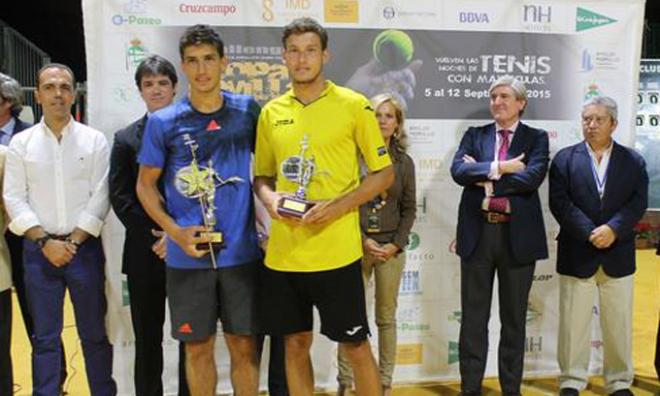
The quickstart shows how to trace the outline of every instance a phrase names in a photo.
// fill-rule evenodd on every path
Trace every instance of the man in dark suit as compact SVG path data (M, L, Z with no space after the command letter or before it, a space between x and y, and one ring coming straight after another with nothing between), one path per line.
M172 63L156 54L142 61L136 70L135 82L146 105L148 113L116 134L111 154L109 178L111 204L120 221L124 224L126 231L122 262L122 272L127 275L131 313L136 349L134 375L135 390L137 396L163 395L162 379L163 361L162 341L165 316L165 264L162 259L165 254L165 236L160 232L158 227L145 212L138 200L135 189L139 165L137 158L147 117L152 113L171 104L174 98L177 79L176 71ZM189 395L185 375L183 349L181 345L179 357L179 395Z
M527 303L536 260L547 258L547 245L540 202L537 190L545 177L548 165L548 137L546 132L524 124L519 120L527 104L527 96L524 84L510 76L502 76L490 85L490 111L495 122L482 126L468 128L453 159L451 170L452 178L464 188L460 202L457 232L457 252L461 259L461 297L462 315L459 342L459 354L462 395L480 395L488 349L488 326L494 277L498 273L501 331L498 354L499 381L504 395L520 395L520 386L522 377Z
M32 126L32 125L21 120L19 116L23 107L23 91L18 81L7 75L0 73L0 145L7 146L13 136ZM23 236L18 236L7 229L5 236L9 250L12 272L12 278L28 339L32 344L33 338L33 320L28 308L25 288L23 264ZM67 376L65 355L63 351L62 358L60 384L63 385ZM0 315L0 326L5 326L11 331L11 322ZM12 362L0 360L0 373L4 370L1 366ZM11 309L11 303L9 299L9 305Z
M575 396L587 385L590 350L592 309L596 289L599 295L599 314L603 340L605 389L608 394L619 396L632 395L629 389L634 377L632 362L632 319L633 275L635 271L635 251L633 227L643 215L647 206L648 178L644 161L638 153L615 142L611 137L617 126L617 105L610 97L594 97L583 104L582 123L584 141L559 151L553 160L550 172L550 209L561 227L558 238L557 271L560 275L558 354L560 373L560 396Z

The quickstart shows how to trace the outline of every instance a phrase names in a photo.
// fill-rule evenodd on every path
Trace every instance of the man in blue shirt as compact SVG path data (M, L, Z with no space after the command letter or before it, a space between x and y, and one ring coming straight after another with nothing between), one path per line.
M189 82L189 96L166 108L152 114L147 123L139 157L140 167L137 186L138 196L147 213L169 236L167 247L167 287L172 325L172 336L186 343L186 369L191 395L214 395L217 379L214 357L214 344L218 317L222 323L224 335L231 358L231 379L235 395L256 395L258 391L258 362L254 336L257 332L255 288L257 271L262 259L255 228L254 207L250 174L250 164L255 138L255 130L260 108L252 97L221 91L221 76L228 63L223 53L224 45L217 33L208 26L197 25L187 29L181 38L179 47L183 71ZM222 247L211 244L212 234L222 234ZM165 206L158 190L158 179L164 184Z

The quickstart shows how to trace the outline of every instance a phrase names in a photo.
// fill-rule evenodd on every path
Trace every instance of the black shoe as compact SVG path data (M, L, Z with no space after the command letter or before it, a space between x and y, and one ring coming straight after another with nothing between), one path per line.
M620 389L610 394L610 396L634 396L633 392L628 389Z
M561 388L559 394L559 396L577 396L579 395L579 391L577 389L571 388Z

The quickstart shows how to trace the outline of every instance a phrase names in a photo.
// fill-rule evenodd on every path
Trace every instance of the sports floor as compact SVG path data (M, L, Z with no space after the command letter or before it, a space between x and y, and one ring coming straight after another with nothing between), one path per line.
M653 366L656 332L660 307L660 258L651 250L638 250L638 268L635 281L635 303L633 337L633 356L635 364L636 380L632 390L636 396L660 396L660 384L657 380ZM82 354L77 334L71 306L67 299L65 314L63 337L67 354L69 377L65 386L68 396L85 396L90 394L87 386ZM12 342L12 352L14 371L15 395L26 396L31 395L31 376L30 361L31 349L23 326L15 296L13 297L14 311ZM459 394L459 383L433 383L428 384L402 385L395 387L393 392L394 396L420 396L441 395L454 396ZM525 379L521 393L526 396L557 395L557 380L553 378ZM603 382L601 377L593 377L587 390L580 395L604 395ZM499 387L496 379L489 379L483 384L486 389L484 396L500 395ZM332 391L318 395L335 395Z

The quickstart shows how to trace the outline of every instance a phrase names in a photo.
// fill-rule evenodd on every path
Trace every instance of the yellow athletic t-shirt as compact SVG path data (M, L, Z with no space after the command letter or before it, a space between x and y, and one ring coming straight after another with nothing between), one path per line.
M314 171L306 188L306 200L329 200L343 195L357 188L360 182L359 159L360 153L369 171L377 171L391 164L373 109L365 97L349 89L337 86L330 81L326 81L326 88L317 100L305 105L296 98L292 90L266 104L260 114L257 131L255 176L276 177L276 191L294 194L298 187L297 183L286 178L283 172L283 164L290 178L301 157L308 164L313 163ZM269 268L282 271L309 272L329 270L342 267L355 261L362 256L362 249L358 209L356 208L328 224L291 226L276 220L272 222L265 263ZM303 150L304 141L307 147Z

